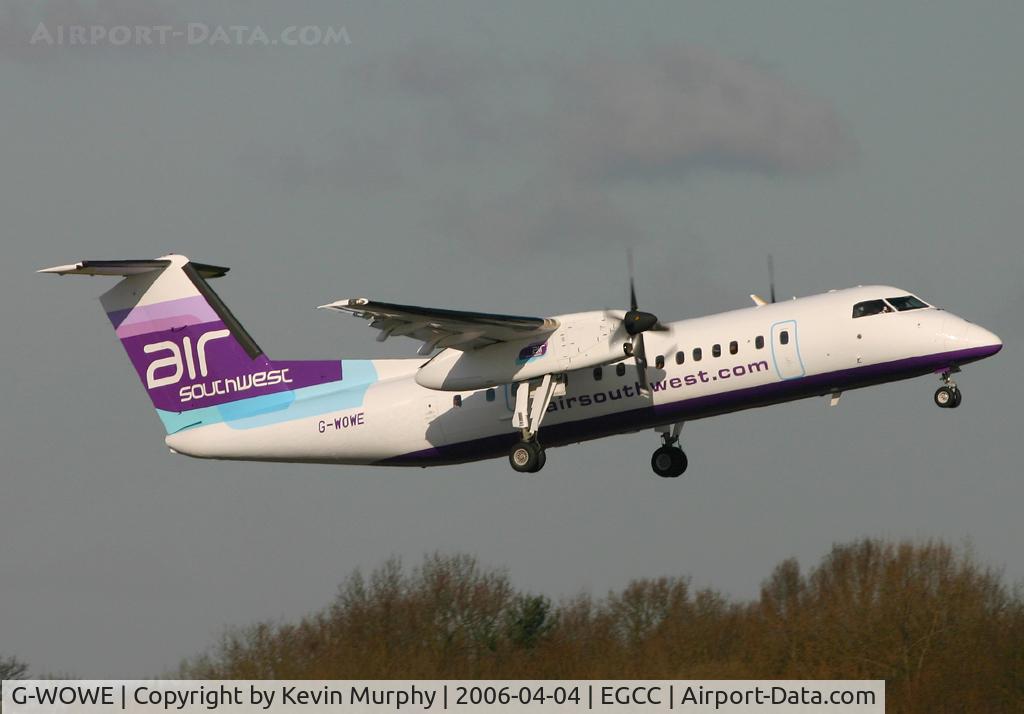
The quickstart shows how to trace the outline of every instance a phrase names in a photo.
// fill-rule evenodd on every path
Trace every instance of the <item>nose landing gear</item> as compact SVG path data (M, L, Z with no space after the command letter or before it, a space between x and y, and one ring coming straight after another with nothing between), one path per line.
M959 406L962 400L962 396L958 388L955 386L944 386L937 389L934 395L934 400L937 406L941 408L955 408Z
M651 461L652 468L657 475L663 478L676 478L684 473L688 465L688 460L685 454L678 445L679 435L684 423L678 423L670 427L661 427L656 430L661 432L663 445L653 453Z
M957 385L951 378L952 370L947 370L941 374L941 378L944 384L935 391L934 400L937 406L941 408L955 408L960 406L962 399L961 393Z
M663 478L674 478L678 477L685 472L688 464L688 460L684 452L677 446L662 446L655 451L652 457L651 462L652 468L657 475Z

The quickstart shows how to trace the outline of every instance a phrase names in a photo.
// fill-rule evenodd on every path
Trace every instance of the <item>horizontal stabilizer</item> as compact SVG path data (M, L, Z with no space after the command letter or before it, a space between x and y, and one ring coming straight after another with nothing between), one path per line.
M144 259L142 260L84 260L72 264L56 266L39 270L38 273L65 275L117 276L125 277L142 274L164 269L172 264L170 259ZM197 263L192 262L191 266L204 278L208 279L224 276L230 268Z

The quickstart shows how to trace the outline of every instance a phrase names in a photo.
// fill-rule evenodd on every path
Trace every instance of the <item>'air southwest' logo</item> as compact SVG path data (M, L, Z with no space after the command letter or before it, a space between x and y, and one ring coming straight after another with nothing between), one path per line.
M230 331L225 328L204 333L198 339L193 350L191 337L185 336L180 347L177 343L168 340L145 345L142 350L147 354L162 352L170 352L168 356L154 360L147 368L146 378L147 388L152 389L174 384L180 382L187 368L189 379L195 379L197 375L196 367L198 363L199 376L204 377L208 376L208 367L206 355L206 347L212 341L230 336ZM173 373L160 377L156 376L157 371L165 368L173 368Z
M183 336L180 346L176 341L167 340L145 345L142 350L147 354L167 353L149 363L146 373L146 387L152 389L177 384L185 378L186 373L189 380L208 377L209 371L206 351L208 343L231 336L226 328L203 333L193 344L191 337ZM184 403L196 400L280 384L290 384L293 380L288 376L289 368L262 371L184 385L178 391L179 401ZM158 376L158 371L169 372Z
M547 349L547 342L541 342L528 345L519 352L516 362L519 366L543 357L546 353Z

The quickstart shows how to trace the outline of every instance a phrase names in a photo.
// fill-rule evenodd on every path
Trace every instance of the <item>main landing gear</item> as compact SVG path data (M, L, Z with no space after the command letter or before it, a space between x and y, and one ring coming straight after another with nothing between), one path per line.
M546 461L546 454L544 448L534 439L533 441L520 441L512 448L509 454L509 460L513 469L522 473L536 473L542 469Z
M941 374L941 378L944 384L935 391L934 400L937 406L941 408L955 408L960 406L962 399L961 393L957 385L951 378L952 372L960 370L947 370Z
M564 389L564 375L546 374L539 383L523 382L516 385L515 398L515 410L513 416L513 425L521 431L522 440L515 444L509 452L509 463L515 471L523 473L535 473L541 470L546 462L545 450L537 440L537 434L551 400L557 389Z
M657 475L663 478L676 478L684 473L688 465L688 460L685 454L678 445L679 435L684 423L680 422L671 426L659 427L655 429L661 433L663 445L653 453L651 461L652 468Z

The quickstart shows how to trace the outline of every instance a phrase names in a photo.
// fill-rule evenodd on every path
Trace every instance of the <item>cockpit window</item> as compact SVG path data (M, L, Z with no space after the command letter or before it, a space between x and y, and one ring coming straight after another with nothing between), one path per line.
M893 312L892 308L886 304L884 300L879 299L861 302L854 305L852 314L853 318L858 318L866 316L874 315L886 312Z
M887 298L888 302L899 311L919 309L928 307L928 305L913 295L904 295L906 296Z

